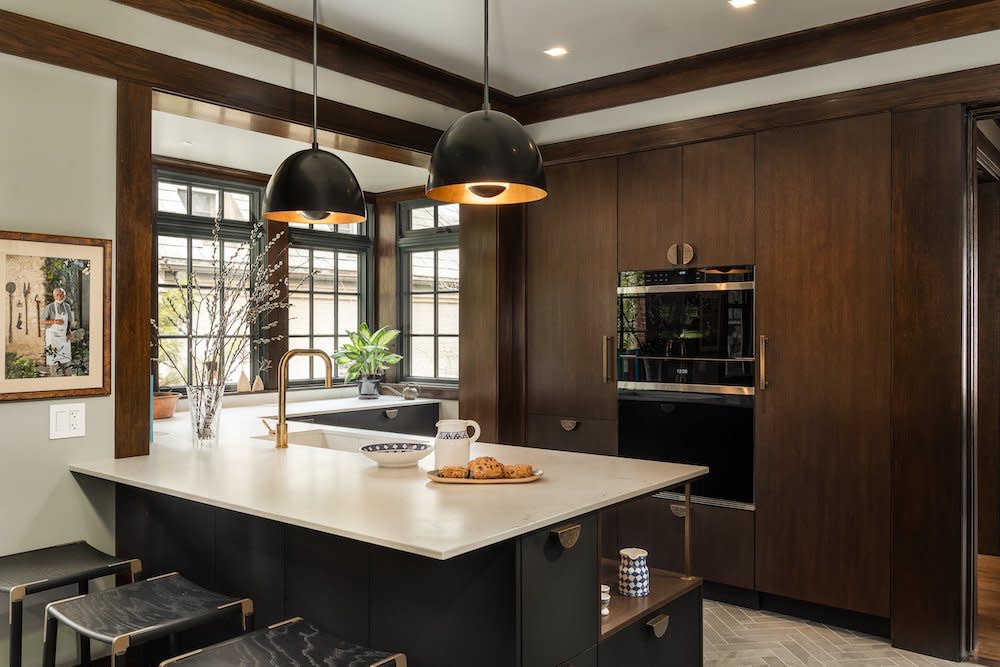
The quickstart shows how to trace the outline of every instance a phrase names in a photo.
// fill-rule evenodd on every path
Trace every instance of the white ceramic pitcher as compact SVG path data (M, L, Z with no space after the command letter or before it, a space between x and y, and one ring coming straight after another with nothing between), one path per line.
M457 466L464 467L468 465L470 458L470 447L472 442L478 440L480 433L480 427L478 423L472 420L451 419L437 421L438 432L435 441L435 468L440 469L447 466ZM469 436L468 429L471 425L474 430L473 436Z

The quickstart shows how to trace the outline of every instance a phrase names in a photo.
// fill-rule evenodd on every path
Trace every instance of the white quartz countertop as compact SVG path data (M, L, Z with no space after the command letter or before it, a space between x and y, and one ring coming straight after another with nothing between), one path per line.
M534 483L503 485L455 485L432 483L425 475L433 466L433 453L413 468L383 469L357 452L295 445L281 451L265 440L247 438L235 445L203 450L174 445L153 446L150 455L123 459L99 459L70 465L73 472L437 559L447 559L700 476L709 470L704 467L481 443L473 444L473 456L490 455L505 463L529 463L544 470L544 477Z

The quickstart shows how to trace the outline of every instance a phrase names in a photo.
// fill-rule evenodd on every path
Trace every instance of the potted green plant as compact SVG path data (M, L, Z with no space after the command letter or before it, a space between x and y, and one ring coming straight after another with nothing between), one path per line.
M357 331L348 332L349 341L334 353L334 359L339 366L346 367L345 382L359 381L359 397L365 399L373 399L379 396L378 386L384 370L401 361L402 356L391 351L389 346L399 335L399 330L384 327L372 332L366 323L361 323Z

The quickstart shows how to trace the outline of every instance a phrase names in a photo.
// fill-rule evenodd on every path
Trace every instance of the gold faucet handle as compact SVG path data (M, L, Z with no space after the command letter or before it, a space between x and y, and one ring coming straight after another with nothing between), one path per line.
M277 432L267 421L267 420L262 418L261 421L267 430L269 436L275 436Z

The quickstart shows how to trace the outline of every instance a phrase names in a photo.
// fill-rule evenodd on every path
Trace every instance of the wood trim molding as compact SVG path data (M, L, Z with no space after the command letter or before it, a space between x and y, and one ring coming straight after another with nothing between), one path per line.
M50 23L0 9L0 52L100 76L139 83L152 88L238 110L312 126L312 96L308 94ZM428 153L432 151L441 132L437 129L323 98L318 101L319 126L334 133Z
M680 121L620 132L542 145L540 149L546 164L552 164L619 155L645 150L668 147L728 136L747 134L775 127L795 125L886 111L918 110L947 104L965 104L976 106L994 103L1000 99L1000 65L994 65L799 100L712 116Z
M650 66L535 93L516 98L516 115L522 123L527 124L619 106L860 57L897 49L1000 29L1000 0L932 0L923 3Z
M234 168L215 165L194 161L158 155L152 155L152 164L154 168L166 169L185 172L209 178L243 182L260 186L268 184L271 175Z
M913 46L1000 29L1000 0L930 0L921 3L718 50L518 96L491 89L493 107L516 116L524 125L860 57ZM322 67L467 112L481 105L481 84L332 29L321 28L318 60ZM250 0L190 0L181 4L170 0L114 0L120 3L307 62L311 61L311 22Z
M321 25L318 31L317 61L322 67L456 109L469 111L482 107L482 84ZM312 26L310 21L251 0L128 0L113 0L119 3L306 62L312 62ZM495 89L491 93L491 103L498 109L511 106L514 97Z
M152 140L151 88L147 85L120 80L117 92L117 195L115 259L116 271L115 298L116 308L114 401L115 405L115 458L148 455L151 423L149 403L151 359L152 267L154 193L151 150Z

